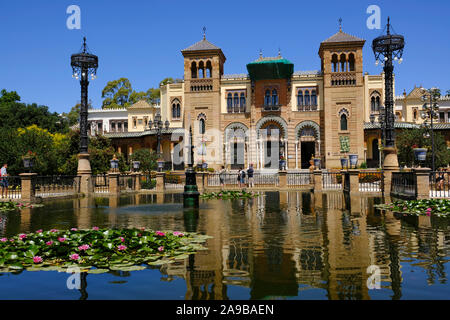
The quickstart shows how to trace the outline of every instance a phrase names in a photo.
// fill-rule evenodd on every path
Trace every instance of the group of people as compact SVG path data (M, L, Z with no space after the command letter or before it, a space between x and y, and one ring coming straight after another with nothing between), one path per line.
M449 178L450 168L440 168L438 172L435 173L435 178L434 176L436 190L444 190L444 184L448 184L449 182Z
M242 167L239 169L237 178L238 184L240 188L245 188L243 187L248 186L250 188L254 188L254 171L253 164L250 164L247 170L246 170ZM224 166L222 166L220 171L219 172L219 178L221 187L223 188L225 184L225 179L227 172ZM247 178L247 184L246 181L246 176Z

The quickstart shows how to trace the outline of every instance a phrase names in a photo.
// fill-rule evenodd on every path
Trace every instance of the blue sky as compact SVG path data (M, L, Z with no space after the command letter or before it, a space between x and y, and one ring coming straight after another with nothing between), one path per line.
M342 16L344 32L366 39L364 50L364 71L374 74L381 73L381 67L374 64L374 57L370 47L372 39L380 35L382 30L370 30L366 27L367 7L373 4L381 7L382 29L389 14L395 31L405 36L406 44L403 64L395 64L396 80L396 94L411 90L414 85L437 86L445 90L450 89L450 43L449 39L450 23L450 1L442 0L414 1L374 1L351 0L343 1L303 1L229 0L225 1L203 0L180 1L140 0L117 1L109 0L69 0L11 1L1 0L0 5L0 88L17 91L24 101L47 105L52 111L67 112L80 100L79 83L71 78L70 55L79 51L83 36L87 36L89 49L99 57L98 78L90 83L89 96L96 108L101 106L101 91L108 81L124 77L129 78L134 89L139 91L158 86L159 81L166 77L183 77L183 61L180 50L202 39L202 27L207 27L207 39L222 49L226 57L225 73L247 73L246 64L257 58L261 48L265 56L276 56L280 47L283 56L293 62L295 70L320 70L320 60L317 53L321 42L338 31L338 19ZM81 7L81 30L70 30L66 28L67 7L73 4Z

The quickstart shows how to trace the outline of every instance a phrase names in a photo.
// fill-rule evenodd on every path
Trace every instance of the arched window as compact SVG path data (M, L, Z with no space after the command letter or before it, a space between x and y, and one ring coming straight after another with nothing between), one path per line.
M177 118L177 114L176 105L175 102L172 106L172 117L173 119Z
M181 116L181 109L180 104L177 104L177 109L176 113L178 120Z
M298 92L297 101L297 103L298 107L302 107L304 103L303 98L303 93L300 89Z
M276 106L277 104L278 106L278 99L277 90L275 89L273 90L272 91L272 105Z
M246 101L245 94L242 92L240 96L240 112L244 112L245 111Z
M349 56L348 62L349 68L349 70L347 70L351 72L355 71L355 58L353 53L352 52Z
M373 95L371 98L371 111L374 112L375 112L376 108L376 105L375 98Z
M197 68L195 60L193 63L192 61L191 68L191 78L197 78Z
M208 60L206 64L206 69L207 77L210 78L212 77L212 68L211 61Z
M378 112L380 109L380 98L378 95L375 100L375 110Z
M413 112L413 116L414 120L417 120L417 116L418 114L417 109L414 109Z
M348 71L346 69L346 55L342 53L340 56L340 72L344 72Z
M347 130L347 117L345 113L343 113L342 115L341 113L340 122L340 130L344 131Z
M234 109L234 112L239 112L239 97L238 93L234 93L234 100L233 98L234 102L233 100L234 104L233 102Z
M206 130L205 123L205 121L202 117L199 121L199 133L201 134L205 134Z
M233 107L232 94L230 93L228 93L227 98L227 111L228 113L232 113L233 108L231 107Z
M332 65L332 72L338 72L338 56L335 54L332 55L332 61L331 59Z
M312 90L311 93L311 106L317 106L317 97L316 90Z
M199 72L199 78L205 78L205 70L203 61L200 61L198 69L200 70L198 70Z
M265 106L269 106L271 101L270 100L270 91L268 88L265 92L265 99L264 104Z
M310 95L308 90L305 91L304 100L304 105L306 106L310 106L311 102L310 104Z

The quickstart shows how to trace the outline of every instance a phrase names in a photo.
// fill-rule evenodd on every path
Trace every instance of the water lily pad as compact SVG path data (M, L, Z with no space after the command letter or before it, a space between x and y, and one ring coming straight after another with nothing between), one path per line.
M99 274L106 273L110 271L109 269L92 269L87 272L90 274Z

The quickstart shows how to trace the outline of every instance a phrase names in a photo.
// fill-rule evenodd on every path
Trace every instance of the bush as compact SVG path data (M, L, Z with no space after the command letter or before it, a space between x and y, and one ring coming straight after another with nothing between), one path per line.
M141 188L144 189L154 189L156 186L156 179L150 179L152 180L147 180L141 183Z

